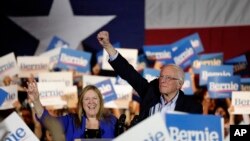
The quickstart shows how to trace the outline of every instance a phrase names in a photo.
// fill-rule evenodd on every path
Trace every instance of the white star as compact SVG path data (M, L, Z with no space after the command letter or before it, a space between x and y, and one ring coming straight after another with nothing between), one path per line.
M69 43L71 48L76 49L82 40L86 39L89 36L102 27L115 18L115 15L107 16L74 16L70 5L69 0L54 0L49 16L22 17L10 17L11 19L24 29L40 40L40 43L35 54L40 54L46 50L51 40L55 35Z

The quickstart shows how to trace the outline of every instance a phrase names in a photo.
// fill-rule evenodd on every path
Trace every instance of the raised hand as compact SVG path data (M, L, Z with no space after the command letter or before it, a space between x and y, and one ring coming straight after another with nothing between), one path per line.
M111 44L109 38L109 33L106 31L102 31L98 33L97 38L100 44L105 48L109 46Z
M32 101L30 102L35 102L39 101L39 94L36 81L34 79L28 82L27 83L28 88L25 88L26 91L30 100Z
M107 52L110 56L112 56L116 54L116 51L110 42L109 35L110 34L106 31L102 31L98 33L97 38L99 42Z
M39 98L39 94L36 81L34 80L36 79L30 79L27 83L28 88L25 87L24 89L25 89L28 95L29 99L34 105L34 109L36 113L39 118L42 116L44 109L41 103Z

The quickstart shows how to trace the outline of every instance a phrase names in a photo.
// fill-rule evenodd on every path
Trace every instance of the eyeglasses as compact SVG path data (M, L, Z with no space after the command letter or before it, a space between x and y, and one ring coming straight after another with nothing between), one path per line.
M174 77L168 76L159 76L159 79L167 81L174 80L181 80L179 79Z

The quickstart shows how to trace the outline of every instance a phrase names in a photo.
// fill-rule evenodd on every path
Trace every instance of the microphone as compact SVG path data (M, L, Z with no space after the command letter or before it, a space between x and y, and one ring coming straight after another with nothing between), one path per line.
M115 132L116 132L115 135L116 137L123 133L125 130L125 125L126 115L125 114L121 114L116 124L116 125L115 129L116 127Z
M128 128L130 128L137 124L138 122L139 124L139 115L135 115L133 119L132 119L130 123L130 127Z

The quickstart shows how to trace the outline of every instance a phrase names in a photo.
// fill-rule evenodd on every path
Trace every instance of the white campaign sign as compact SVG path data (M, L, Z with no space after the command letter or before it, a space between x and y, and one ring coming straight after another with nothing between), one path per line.
M91 85L89 84L93 85L99 82L109 79L111 80L112 84L115 84L116 78L115 77L101 76L87 75L83 75L83 87L87 86L85 85Z
M135 49L121 48L116 48L117 51L126 59L127 59L127 60L136 70L137 66L138 50L139 49ZM103 52L102 67L103 70L113 70L113 69L110 65L108 61L109 60L109 56L105 50Z
M113 139L113 141L172 141L167 130L166 125L162 116L160 113L158 113L144 120L128 130L122 134L117 137L118 138Z
M117 95L117 99L116 100L105 103L104 106L106 108L113 108L124 109L128 109L129 105L129 103L132 99L132 95L133 89L130 85L113 85L115 91Z
M66 86L73 86L73 73L71 72L42 72L44 73L40 73L39 72L38 77L39 82L64 82Z
M39 141L39 140L29 128L25 123L19 116L16 112L14 112L11 114L5 119L0 123L0 139L4 141Z
M17 85L9 85L11 86L6 86L0 87L2 89L8 93L7 97L6 98L0 108L0 110L10 109L14 108L14 102L18 101L18 98Z
M12 53L14 52L10 53L1 57L0 58L0 78L1 82L3 80L5 76L7 76L11 77L18 74L19 71L17 65L14 53Z
M32 74L35 77L37 77L38 73L43 72L48 72L49 70L49 58L44 56L18 56L17 59L17 63L19 70L19 77L31 77Z
M250 91L233 91L232 94L232 105L234 106L234 110L233 114L250 114Z

